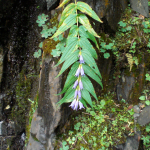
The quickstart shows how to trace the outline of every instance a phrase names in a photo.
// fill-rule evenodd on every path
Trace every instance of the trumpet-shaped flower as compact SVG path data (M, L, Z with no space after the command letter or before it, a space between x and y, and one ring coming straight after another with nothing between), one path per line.
M77 111L78 109L78 105L80 110L81 109L84 108L83 104L77 99L74 99L69 107L73 108L72 109Z
M84 71L81 65L81 76L85 75Z
M79 109L80 109L84 108L83 104L79 101Z
M77 95L80 100L81 98L81 91L76 89L74 96L74 98L77 98Z
M84 60L82 55L79 55L79 61L81 64L84 63Z
M76 88L78 84L78 80L76 80L74 84L73 89L75 89Z
M78 98L81 99L81 92L82 91L78 90Z
M75 76L78 77L79 76L81 71L80 67L78 67L77 72L76 70Z
M83 85L81 79L79 82L79 86L81 90L83 89Z

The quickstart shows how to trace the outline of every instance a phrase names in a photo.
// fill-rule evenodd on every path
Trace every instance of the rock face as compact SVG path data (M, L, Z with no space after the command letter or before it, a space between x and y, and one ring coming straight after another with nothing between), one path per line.
M130 94L132 89L134 86L135 82L135 78L132 76L126 76L122 75L120 84L117 85L117 97L119 101L123 99L126 100L129 98L129 94Z
M82 0L85 2L89 4L101 19L102 17L104 22L104 27L107 31L108 32L116 31L118 25L117 25L120 19L122 13L125 9L127 6L127 0L100 0L102 1L98 0ZM99 30L99 24L97 24L96 27L95 27L98 32Z
M148 4L148 0L130 0L131 8L132 6L133 10L137 11L137 12L146 17L149 17L149 11Z
M139 144L140 132L138 132L133 136L131 136L127 137L126 143L116 146L116 150L138 150L139 146Z
M56 62L49 57L43 60L43 62L40 81L39 94L39 99L38 108L34 115L32 120L30 133L31 133L28 145L27 150L34 150L36 145L36 149L37 150L41 150L41 146L42 147L44 148L42 150L46 149L47 150L52 150L54 149L53 145L55 140L55 129L60 125L58 124L63 124L70 114L69 112L71 112L70 108L68 108L68 104L62 111L61 107L59 108L58 109L56 104L61 98L61 96L56 96L61 90L62 77L55 78L58 74L60 70L58 67L54 67L55 63ZM38 142L34 140L35 138L39 141L37 145L36 144ZM68 111L68 113L64 112L63 110Z
M139 119L138 117L138 122L141 126L145 126L146 124L150 123L150 106L146 106L142 111L140 114Z

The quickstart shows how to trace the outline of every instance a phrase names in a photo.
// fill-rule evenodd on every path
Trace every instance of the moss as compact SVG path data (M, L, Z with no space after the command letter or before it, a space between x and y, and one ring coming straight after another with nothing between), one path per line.
M43 48L44 56L50 55L51 57L51 54L52 50L56 48L56 45L60 42L58 41L54 41L53 39L47 38L49 39L45 39L43 43Z
M28 113L27 113L29 110L30 104L28 100L29 94L30 96L31 88L31 79L26 77L25 72L25 70L21 70L23 71L19 74L19 80L16 87L16 100L15 105L12 109L11 115L14 121L15 119L16 123L17 125L18 123L18 126L23 128L24 127L25 127L27 116L28 118Z
M52 50L56 48L56 45L60 42L58 41L54 41L53 39L49 38L48 38L44 40L43 43L43 48L44 56L48 56L47 55L51 56L51 54ZM54 18L53 16L50 20L50 24L49 28L53 28L54 26L57 27L58 25L58 17L59 13L55 13Z
M30 135L31 122L32 122L33 115L35 112L38 106L39 94L40 93L37 93L34 99L34 101L32 101L29 113L28 121L26 123L26 138L25 145L28 143Z

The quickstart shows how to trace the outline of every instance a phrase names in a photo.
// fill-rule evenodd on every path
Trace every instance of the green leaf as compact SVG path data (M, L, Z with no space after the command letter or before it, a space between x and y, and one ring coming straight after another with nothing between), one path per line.
M52 35L50 30L48 29L43 29L41 32L41 36L45 38L47 38Z
M85 64L82 64L84 70L86 74L96 81L99 85L100 84L102 88L103 88L103 87L102 83L100 79L94 72L90 67Z
M84 90L81 91L82 98L85 99L86 102L92 107L93 107L92 104L91 96L90 95L88 91L84 89Z
M57 95L63 94L65 91L66 93L66 91L75 80L77 80L77 77L75 75L76 71L79 66L79 62L75 62L72 66L70 71L65 82L65 84L63 90Z
M76 14L72 14L70 15L64 20L62 24L58 29L55 34L50 38L52 38L56 37L62 33L75 24L77 20L76 19L77 15Z
M67 45L64 50L63 54L58 62L55 66L57 66L66 60L70 54L74 52L78 47L78 38L76 37L72 37L68 39L67 40Z
M68 59L65 61L58 75L57 76L57 77L61 75L68 67L69 69L70 64L71 65L79 59L78 57L79 53L79 50L76 50L73 54L69 55Z
M79 14L78 17L79 15L79 21L88 31L90 33L96 37L100 38L100 36L95 32L90 23L88 18L83 14Z
M79 66L79 62L75 62L72 66L70 71L67 77L64 87L66 87L69 83L72 77L75 77L77 80L77 76L76 78L75 75L76 71Z
M129 25L126 29L129 31L131 31L132 27L130 26Z
M79 32L78 26L77 25L73 25L70 29L68 37L77 37L77 36Z
M98 100L94 89L93 85L90 80L89 80L87 76L83 76L81 79L83 84L83 88L84 88L91 93L92 96L97 100Z
M37 52L34 52L34 58L39 58L41 55L42 53L40 48Z
M146 99L145 104L149 106L150 105L150 101L148 99L147 101Z
M36 21L38 24L38 26L43 26L48 19L48 15L42 14L40 15L39 15L37 20Z
M147 45L147 47L149 47L150 49L150 41Z
M60 27L64 20L71 14L75 14L77 9L75 4L73 3L71 3L68 5L67 6L63 11L61 15L60 21L58 27Z
M63 6L71 0L63 0L63 2L56 8L59 8Z
M86 108L87 106L87 105L84 99L82 98L81 97L80 101Z
M83 2L79 1L78 3L77 1L77 9L86 14L87 14L94 19L102 23L102 22L95 12L93 11L91 7L87 4Z
M59 41L63 40L63 35L61 35L63 34L59 35Z
M108 59L110 56L110 54L108 53L104 53L104 58Z
M41 48L43 47L43 43L42 41L39 45L40 49Z
M88 51L84 49L81 51L81 53L85 61L89 67L91 67L92 70L101 78L102 78L96 63L95 61L89 52L90 51Z
M81 37L85 37L93 41L99 50L98 42L97 44L96 38L90 33L86 31L88 30L83 26L81 25L79 28L79 34Z
M82 49L85 49L89 51L93 58L94 57L96 60L97 58L97 54L95 50L87 38L81 37L80 36L79 45Z
M146 100L145 96L140 96L139 99L142 100Z
M71 88L73 87L70 87L67 91L64 96L57 104L59 106L64 103L67 103L73 101L74 97L74 92L76 91Z
M118 24L122 27L126 27L126 23L125 23L122 21L121 20Z
M51 53L52 56L55 57L59 57L61 53L61 51L54 49L53 49Z

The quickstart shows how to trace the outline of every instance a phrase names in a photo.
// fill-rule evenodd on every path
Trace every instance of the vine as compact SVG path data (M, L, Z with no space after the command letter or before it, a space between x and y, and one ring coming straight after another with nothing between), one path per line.
M89 20L85 14L102 23L102 22L96 14L89 5L85 3L80 1L76 2L76 0L75 1L75 3L71 3L67 5L65 9L63 10L61 18L59 24L58 29L54 35L50 38L54 38L60 35L70 28L69 34L66 40L66 42L64 50L62 51L62 55L60 59L56 65L57 66L63 63L62 67L57 77L59 76L67 69L72 65L72 66L68 75L63 89L59 94L61 94L65 93L64 97L58 102L58 106L59 105L66 103L72 102L70 106L73 110L83 109L81 108L87 107L87 103L88 104L92 107L92 100L90 94L97 100L98 100L97 96L96 96L94 88L91 82L88 77L92 78L93 79L99 84L100 84L102 88L102 82L101 80L102 78L95 61L94 59L97 59L97 54L95 50L89 40L93 41L97 47L98 48L99 48L95 37L100 38L100 36L95 32L90 23ZM70 0L65 0L60 4L59 8L65 5ZM78 10L83 13L78 13Z

